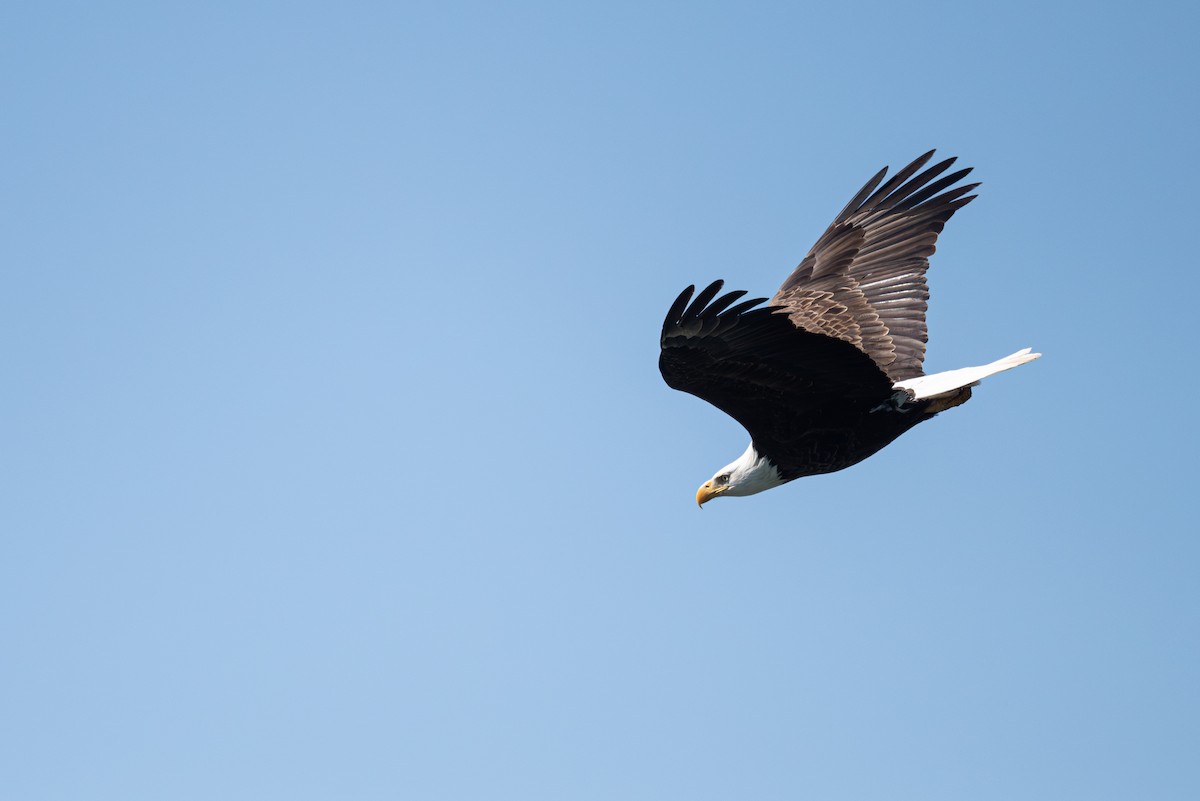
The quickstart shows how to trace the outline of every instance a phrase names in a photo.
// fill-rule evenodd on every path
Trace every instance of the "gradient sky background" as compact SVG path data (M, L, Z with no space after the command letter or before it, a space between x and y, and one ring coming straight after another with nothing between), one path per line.
M1200 797L1200 552L1194 520L1197 472L1196 265L1197 15L1184 4L566 4L64 3L9 4L3 12L0 344L5 378L0 400L0 794L11 799L646 799L1194 799ZM656 366L660 319L681 287L714 279L769 296L849 197L880 165L900 166L931 146L975 166L983 194L949 224L932 267L930 370L982 363L1031 344L1046 357L986 383L973 400L849 471L696 510L694 488L743 450L747 436L730 418L662 384Z

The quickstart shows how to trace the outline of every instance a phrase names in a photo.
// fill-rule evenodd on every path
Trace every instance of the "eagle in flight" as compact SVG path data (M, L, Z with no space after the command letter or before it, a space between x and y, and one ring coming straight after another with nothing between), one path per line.
M918 424L967 401L980 379L1039 358L1027 348L986 365L926 375L922 369L926 346L927 270L940 232L953 214L975 198L976 183L954 186L972 171L966 168L945 174L955 161L952 157L923 170L935 151L929 151L885 181L887 167L877 173L847 204L765 307L763 298L743 301L744 290L720 294L724 281L716 281L698 293L689 285L671 305L662 328L659 368L669 387L703 398L745 426L752 440L744 453L700 486L695 499L701 505L716 497L752 495L801 477L841 470L869 457Z

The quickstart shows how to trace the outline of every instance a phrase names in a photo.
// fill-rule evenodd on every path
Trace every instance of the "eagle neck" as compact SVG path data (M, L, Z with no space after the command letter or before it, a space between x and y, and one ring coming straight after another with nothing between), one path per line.
M734 464L734 475L731 480L732 486L728 494L733 495L751 495L780 485L784 482L777 467L765 456L759 453L752 441L744 453Z

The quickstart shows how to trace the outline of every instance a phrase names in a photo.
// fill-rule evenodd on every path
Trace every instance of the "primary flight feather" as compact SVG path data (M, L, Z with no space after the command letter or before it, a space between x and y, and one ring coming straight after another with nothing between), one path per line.
M683 291L668 310L661 334L660 370L668 386L703 398L741 423L752 437L748 449L699 488L696 498L700 506L714 497L751 495L803 476L839 471L869 457L912 427L968 400L979 380L1040 357L1028 348L986 365L924 376L928 290L925 275L938 237L949 217L972 200L977 183L954 186L971 172L969 168L947 173L956 159L947 159L922 170L934 154L929 151L885 181L887 167L875 175L847 204L765 307L765 298L743 301L744 290L719 295L724 283L718 280L697 294L693 285Z

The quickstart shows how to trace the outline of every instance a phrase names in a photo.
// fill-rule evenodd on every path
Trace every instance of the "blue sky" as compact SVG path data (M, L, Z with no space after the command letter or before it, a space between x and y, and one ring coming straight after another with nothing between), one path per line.
M541 4L46 4L13 5L3 12L0 344L7 379L0 397L0 773L7 797L26 799L1031 799L1191 799L1200 796L1200 672L1194 354L1197 17L1182 4ZM660 319L681 287L714 279L769 296L853 192L882 164L898 167L932 146L976 167L982 196L950 222L932 266L929 370L977 364L1032 345L1044 359L988 381L971 400L851 470L696 510L694 488L744 449L746 434L728 417L663 385L655 367Z

